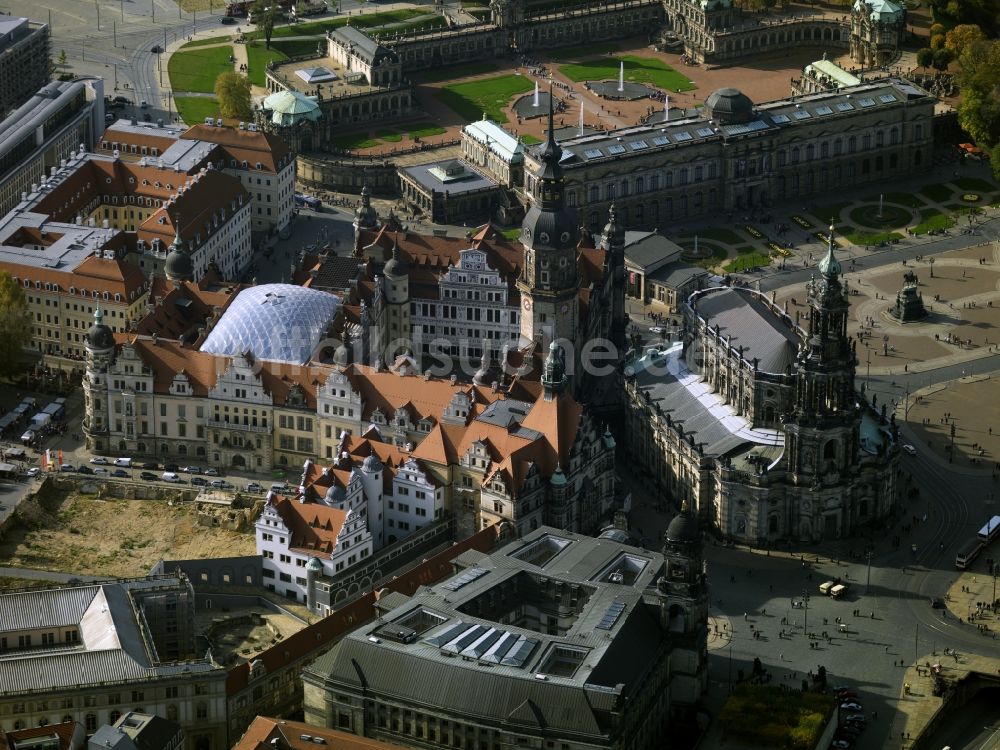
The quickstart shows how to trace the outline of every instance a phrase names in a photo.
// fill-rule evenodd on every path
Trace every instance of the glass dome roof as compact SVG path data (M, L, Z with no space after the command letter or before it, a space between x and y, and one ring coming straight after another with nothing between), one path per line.
M236 356L249 351L258 359L300 364L307 362L324 336L340 304L339 298L332 294L288 284L265 284L242 290L224 313L209 334L200 351L221 355Z

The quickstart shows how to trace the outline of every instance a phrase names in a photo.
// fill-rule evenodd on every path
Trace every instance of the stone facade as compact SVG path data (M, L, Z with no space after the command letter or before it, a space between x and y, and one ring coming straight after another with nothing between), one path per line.
M762 545L784 538L812 541L849 536L880 522L893 511L899 495L898 434L894 423L873 412L854 391L855 354L846 332L846 292L832 248L820 266L822 279L810 285L808 330L804 330L784 312L751 290L709 289L692 294L686 305L684 343L664 352L655 352L629 365L626 388L629 414L628 441L636 461L676 503L685 503L722 535Z

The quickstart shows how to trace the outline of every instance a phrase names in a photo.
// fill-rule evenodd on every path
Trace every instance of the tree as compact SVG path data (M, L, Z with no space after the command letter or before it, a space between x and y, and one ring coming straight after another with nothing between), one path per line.
M930 48L935 51L939 50L944 48L946 40L945 35L936 35L931 38L930 43Z
M990 162L994 178L1000 181L1000 144L996 144L991 150L990 155Z
M934 52L931 48L921 48L916 54L916 60L919 67L926 68L932 66Z
M10 273L0 268L0 374L8 375L19 370L22 350L31 341L31 328L27 305L22 287L16 283Z
M942 48L935 51L933 55L933 67L941 71L945 71L948 67L954 58L954 54L950 49Z
M939 23L935 23L930 26L929 32L931 37L945 34L946 30L943 24Z
M214 90L222 116L229 118L237 118L245 120L251 118L251 85L249 80L246 76L230 71L225 71L218 76L215 83Z
M67 63L67 56L64 49L60 51L58 58L58 62L60 66L65 66Z
M263 31L265 39L265 47L269 49L274 30L277 5L271 4L264 12L261 22L258 26L259 30Z
M955 27L946 33L945 47L953 52L956 57L961 55L966 48L970 45L985 39L985 35L979 26L974 24L962 24Z
M968 45L959 59L960 70L958 77L963 95L957 107L960 126L982 147L989 149L1000 144L1000 88L995 84L1000 78L1000 42L979 41Z

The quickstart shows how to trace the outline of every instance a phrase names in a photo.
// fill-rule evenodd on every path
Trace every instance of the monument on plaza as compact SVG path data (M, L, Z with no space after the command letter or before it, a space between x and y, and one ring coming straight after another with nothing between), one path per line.
M903 323L919 320L928 315L918 288L918 277L914 271L908 270L904 275L904 280L902 288L897 294L895 304L889 311L892 316Z

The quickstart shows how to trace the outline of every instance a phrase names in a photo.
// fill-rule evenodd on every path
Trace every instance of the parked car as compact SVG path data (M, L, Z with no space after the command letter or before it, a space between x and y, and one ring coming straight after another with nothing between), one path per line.
M855 714L851 714L846 717L845 722L853 724L858 724L865 725L867 720L865 715L860 713Z
M73 465L69 464L63 464L59 466L61 472L73 472L77 470Z
M173 483L181 483L185 482L174 472L170 471L164 471L161 477L162 481Z
M854 699L858 698L858 693L852 689L848 689L837 692L837 698L841 700Z
M119 478L125 478L129 477L129 472L123 469L119 468L111 472L111 476Z
M29 477L36 477L40 475L41 471L39 467L32 467L27 470L26 475Z
M910 455L916 455L917 452L914 446L909 444L905 444L901 447L903 451Z
M164 471L174 472L178 472L178 465L175 463L167 463L163 465Z
M156 474L148 471L143 471L140 475L140 479L148 481L154 481L160 478Z
M108 475L110 471L106 468L102 467L98 467L93 469L93 473L99 475ZM87 467L81 467L81 473L83 468Z
M90 459L90 463L96 465L107 465L109 462L107 458L98 456L99 457L94 457Z
M159 468L157 462L144 462L140 465L142 469L155 469Z
M234 489L233 485L227 481L223 479L215 479L211 481L211 486L215 488L222 489Z
M655 335L663 335L666 331L665 327L659 326L654 326L649 329L649 333Z
M231 16L224 16L220 18L220 23L224 25L232 25L236 23L237 19Z
M262 485L257 482L249 482L246 486L246 491L254 493L263 493L264 490Z
M91 475L95 474L95 470L85 465L81 465L77 470L78 473L87 475Z
M203 473L207 476L220 476L219 470L213 467L210 467L205 469Z
M830 747L839 750L847 750L851 747L853 743L846 739L844 740L835 740L831 743Z
M197 474L201 474L202 472L201 468L197 466L185 466L181 467L180 471L184 473Z
M864 710L862 705L858 703L854 702L846 702L840 705L841 710L845 711L860 712Z
M198 476L194 476L191 480L191 484L195 486L208 486L208 481L203 478Z

